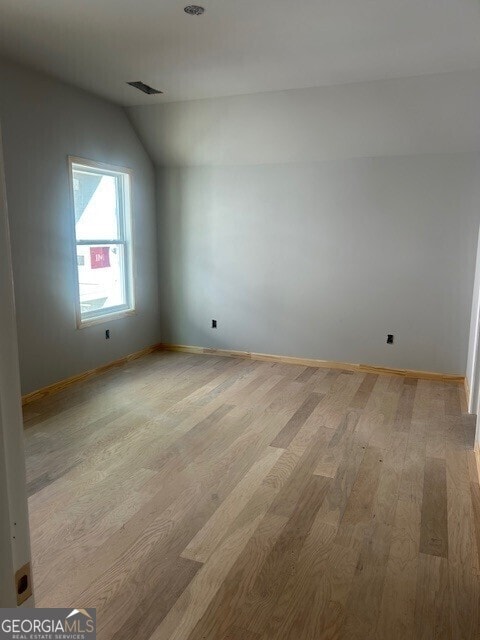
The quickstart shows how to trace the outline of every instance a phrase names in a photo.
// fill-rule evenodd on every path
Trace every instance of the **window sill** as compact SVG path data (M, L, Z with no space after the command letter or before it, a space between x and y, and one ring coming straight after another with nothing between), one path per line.
M131 316L136 315L136 309L126 309L128 310L117 311L99 316L86 319L83 320L79 319L77 321L77 329L83 329L92 326Z

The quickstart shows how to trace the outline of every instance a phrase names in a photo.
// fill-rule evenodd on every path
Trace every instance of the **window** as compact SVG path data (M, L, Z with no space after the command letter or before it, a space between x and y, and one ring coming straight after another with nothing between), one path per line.
M75 228L76 258L75 262L78 286L77 307L77 321L79 327L132 313L134 308L132 265L131 219L130 202L130 171L117 167L71 158L69 162L70 169Z

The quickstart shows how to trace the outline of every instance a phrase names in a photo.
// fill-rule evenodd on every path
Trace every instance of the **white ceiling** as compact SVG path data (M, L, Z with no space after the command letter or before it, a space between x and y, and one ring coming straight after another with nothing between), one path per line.
M168 101L184 100L426 74L480 67L480 0L289 0L202 0L207 12L201 17L190 17L182 11L188 0L0 0L0 51L8 56L125 105L152 104ZM124 84L134 80L141 80L166 92L164 96L147 96Z

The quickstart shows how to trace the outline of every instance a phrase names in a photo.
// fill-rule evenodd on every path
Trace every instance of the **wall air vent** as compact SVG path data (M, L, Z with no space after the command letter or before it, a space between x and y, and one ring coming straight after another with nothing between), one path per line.
M130 82L127 82L127 84L149 95L162 94L163 92L159 90L155 89L148 85L140 81L134 81Z

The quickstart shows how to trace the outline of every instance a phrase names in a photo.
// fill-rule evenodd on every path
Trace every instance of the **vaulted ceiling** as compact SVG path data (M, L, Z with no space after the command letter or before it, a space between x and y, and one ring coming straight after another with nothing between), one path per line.
M0 53L124 105L153 104L165 102L428 74L446 71L480 68L480 2L476 0L289 0L201 0L207 11L199 18L184 14L184 0L0 0ZM140 80L165 92L162 96L147 96L128 86L126 81Z

